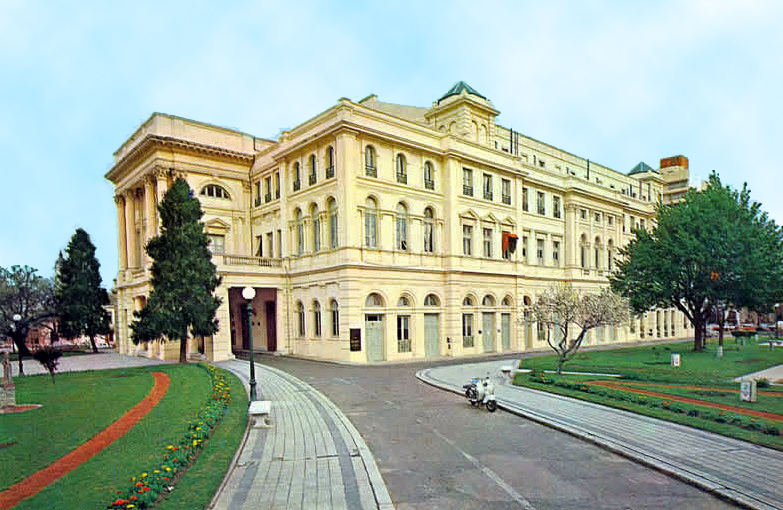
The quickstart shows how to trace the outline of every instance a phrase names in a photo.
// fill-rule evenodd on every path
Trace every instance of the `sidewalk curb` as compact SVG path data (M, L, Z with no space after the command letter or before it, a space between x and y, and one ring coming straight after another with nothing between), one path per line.
M748 496L710 479L707 475L678 467L663 460L636 450L620 443L596 436L577 427L562 423L529 410L520 408L497 399L498 407L508 412L531 420L587 441L607 450L676 478L715 495L720 498L754 510L775 510L779 508ZM437 388L458 394L463 395L462 389L431 377L428 373L431 369L424 369L416 372L416 377L423 382Z

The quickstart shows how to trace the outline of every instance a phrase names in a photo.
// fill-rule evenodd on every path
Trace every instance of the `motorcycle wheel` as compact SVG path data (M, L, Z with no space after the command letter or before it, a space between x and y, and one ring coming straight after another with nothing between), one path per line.
M486 405L488 411L491 412L495 412L497 408L497 404L496 401L492 400L490 401L488 401Z
M475 407L479 404L478 401L474 400L470 400L470 402L471 406Z

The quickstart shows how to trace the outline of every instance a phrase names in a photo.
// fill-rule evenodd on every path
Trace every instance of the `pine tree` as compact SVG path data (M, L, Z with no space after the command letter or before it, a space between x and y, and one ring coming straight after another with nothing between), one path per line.
M219 326L214 314L222 301L212 294L220 282L208 248L209 240L200 221L203 214L200 204L184 179L178 178L167 192L158 208L161 220L161 234L148 243L146 250L152 259L151 276L152 289L146 305L143 309L134 313L135 320L131 326L133 342L137 344L157 339L180 341L180 362L185 364L188 334L203 336L214 334Z
M89 336L93 352L98 352L95 340L95 336L110 333L110 317L104 307L109 304L108 292L101 286L100 265L95 256L95 247L92 243L88 234L83 229L77 228L66 249L65 257L58 258L56 265L55 286L55 304L59 325L58 331L60 336L71 339L83 336Z

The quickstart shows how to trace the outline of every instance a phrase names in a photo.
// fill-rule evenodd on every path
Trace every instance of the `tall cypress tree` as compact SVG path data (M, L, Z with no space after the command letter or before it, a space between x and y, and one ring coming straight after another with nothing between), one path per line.
M214 314L222 301L212 294L220 282L208 248L209 240L200 221L203 214L200 204L184 179L178 178L167 192L158 208L161 220L161 235L152 239L145 249L152 259L151 276L152 289L146 305L143 309L134 313L135 320L131 326L133 343L138 343L159 339L180 341L180 362L185 364L188 334L203 336L214 334L219 326Z
M87 232L78 227L70 240L64 257L60 253L55 268L55 308L59 324L58 332L61 337L72 339L83 335L89 337L93 352L98 352L95 340L96 336L110 333L110 317L104 307L109 304L108 292L101 286L100 265L95 256L95 248Z

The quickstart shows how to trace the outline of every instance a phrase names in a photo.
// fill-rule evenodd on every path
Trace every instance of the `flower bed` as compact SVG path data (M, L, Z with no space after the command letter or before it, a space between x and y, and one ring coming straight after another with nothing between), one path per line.
M674 413L683 414L720 423L730 424L748 430L755 431L774 436L780 435L779 425L767 420L724 411L710 410L697 406L671 400L643 395L639 395L631 392L595 386L581 382L572 382L548 379L548 383L560 387L581 392L590 393L615 400L627 402L637 405L663 409ZM534 382L538 382L534 378L530 378Z
M176 481L196 458L214 429L223 417L231 400L229 385L224 375L212 365L199 365L206 369L210 377L212 385L212 394L200 410L196 419L188 422L188 428L178 443L167 445L162 455L162 461L154 468L130 479L131 485L124 490L116 490L117 498L105 507L109 509L119 509L150 508L163 494L171 491Z

